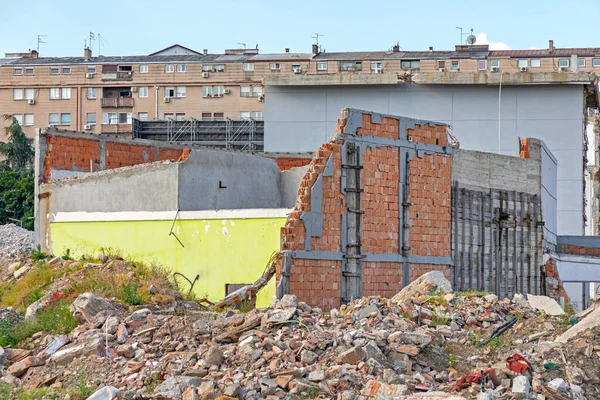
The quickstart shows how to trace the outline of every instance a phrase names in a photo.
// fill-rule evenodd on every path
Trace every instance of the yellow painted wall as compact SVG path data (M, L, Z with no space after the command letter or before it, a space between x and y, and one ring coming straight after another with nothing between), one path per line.
M225 284L251 284L261 276L271 255L280 248L280 229L284 224L285 218L268 218L212 220L178 220L175 225L174 232L185 247L181 246L174 236L168 236L173 221L72 222L53 222L51 226L52 250L55 255L62 255L68 248L75 257L85 254L98 254L100 247L108 247L120 250L125 258L143 261L155 261L185 275L191 281L198 273L200 277L194 288L196 294L203 297L207 294L210 301L217 301L225 297ZM258 293L257 307L266 307L275 297L275 278ZM186 282L181 288L186 291L189 287Z

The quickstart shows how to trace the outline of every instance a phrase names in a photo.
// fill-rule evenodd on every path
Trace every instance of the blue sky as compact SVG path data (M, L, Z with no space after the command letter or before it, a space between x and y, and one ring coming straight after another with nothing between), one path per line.
M0 26L0 53L23 51L37 47L37 34L45 34L47 43L41 45L41 56L80 56L89 31L100 33L105 40L102 49L102 55L147 54L176 43L201 51L204 47L218 54L224 49L239 47L238 42L245 42L249 48L258 45L261 53L283 52L286 46L297 52L309 52L315 31L325 35L319 42L328 51L387 50L397 41L404 50L424 50L431 46L437 49L450 49L458 42L460 34L455 26L462 26L466 32L473 28L481 43L485 38L496 46L515 49L546 48L549 39L554 39L556 47L600 47L600 36L586 17L599 11L598 0L546 1L437 1L406 2L382 0L377 1L303 0L257 0L253 2L234 0L195 1L119 0L103 2L84 0L30 0L26 2L8 1L3 4L4 21ZM96 42L93 46L94 55L99 54Z

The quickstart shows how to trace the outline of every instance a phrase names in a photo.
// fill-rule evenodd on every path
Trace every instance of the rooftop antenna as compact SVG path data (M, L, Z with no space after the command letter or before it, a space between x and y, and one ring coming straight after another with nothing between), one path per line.
M471 27L471 32L467 37L466 41L468 45L472 45L475 44L476 40L476 36L474 35L473 34L473 30Z
M107 44L107 43L103 38L99 32L98 34L98 56L102 55L101 54L101 45L103 44Z
M325 35L317 33L315 33L315 36L310 37L316 39L316 44L319 45L319 37L321 37L325 36Z
M89 46L90 50L92 48L92 44L95 39L95 35L94 33L90 31L89 34Z
M48 43L41 39L44 37L47 37L47 35L37 35L37 51L39 55L40 49L40 44L45 44Z
M456 27L456 29L460 30L460 37L459 44L462 44L463 40L463 38L465 35L469 35L467 33L463 33L463 28L461 27Z
M241 45L245 48L243 49L246 49L246 43L241 43L239 42L236 44Z

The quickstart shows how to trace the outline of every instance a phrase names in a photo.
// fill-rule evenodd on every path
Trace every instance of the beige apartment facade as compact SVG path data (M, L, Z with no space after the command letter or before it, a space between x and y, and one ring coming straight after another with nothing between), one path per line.
M320 52L315 44L310 53L290 53L288 49L282 54L259 54L257 49L226 50L224 54L210 54L175 45L147 56L93 57L89 49L84 50L84 57L41 58L34 52L0 60L0 113L13 114L23 126L28 136L34 136L35 128L51 125L64 129L102 134L131 133L131 119L197 119L201 120L226 119L264 119L263 79L267 77L291 75L339 75L341 79L347 79L356 74L393 74L406 83L415 75L439 74L523 72L600 72L600 48L555 48L551 40L547 49L531 50L490 51L487 45L457 46L453 51L438 51L406 52L395 46L389 51L375 52Z

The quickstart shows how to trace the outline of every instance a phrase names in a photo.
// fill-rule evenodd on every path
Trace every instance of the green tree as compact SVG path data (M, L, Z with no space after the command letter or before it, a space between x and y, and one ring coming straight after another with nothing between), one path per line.
M4 156L3 164L15 169L24 169L31 166L35 155L32 145L32 140L27 138L21 127L21 126L13 115L5 114L3 118L11 123L4 129L8 140L5 142L0 142L0 155Z

